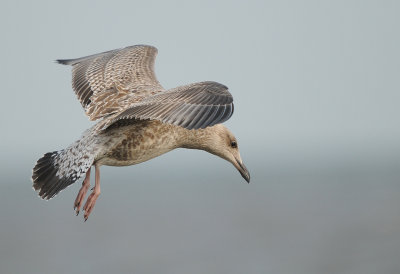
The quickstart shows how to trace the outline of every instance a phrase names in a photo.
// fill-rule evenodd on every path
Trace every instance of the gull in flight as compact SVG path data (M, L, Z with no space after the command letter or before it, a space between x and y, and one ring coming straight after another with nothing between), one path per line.
M165 90L155 77L154 66L157 50L154 46L137 45L75 59L57 60L58 63L72 66L72 85L76 95L90 120L98 121L94 126L84 132L81 138L62 150L47 153L37 161L32 174L33 187L42 199L49 199L85 175L82 185L74 203L74 209L78 215L82 207L84 211L84 219L87 220L94 207L100 192L100 166L126 166L138 164L156 157L177 148L200 149L220 157L232 163L246 181L250 182L250 175L240 156L237 139L222 123L230 118L234 109L232 96L225 85L215 82L209 81L190 84L171 89ZM95 166L95 185L83 206L84 201L90 186L91 166Z

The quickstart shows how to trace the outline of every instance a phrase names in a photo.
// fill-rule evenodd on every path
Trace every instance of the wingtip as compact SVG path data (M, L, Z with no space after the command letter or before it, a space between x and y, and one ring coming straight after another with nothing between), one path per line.
M60 64L64 65L68 65L70 60L64 59L58 59L54 60L54 62Z

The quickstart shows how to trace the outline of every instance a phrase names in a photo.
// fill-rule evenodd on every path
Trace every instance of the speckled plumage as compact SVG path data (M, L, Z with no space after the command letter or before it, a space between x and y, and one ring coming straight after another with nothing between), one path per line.
M157 49L150 46L139 45L70 60L57 60L62 64L72 65L72 87L90 119L100 121L82 134L81 138L65 149L45 154L37 163L33 170L32 178L34 187L42 198L48 199L86 174L86 178L75 202L78 212L90 182L90 169L93 164L96 168L96 185L84 207L86 220L89 215L100 192L98 168L102 165L117 166L134 165L151 159L178 147L198 149L202 149L217 155L233 163L247 181L251 178L241 160L233 134L220 124L230 118L233 112L233 99L226 86L215 82L203 82L186 85L165 91L157 80L154 73L154 65Z

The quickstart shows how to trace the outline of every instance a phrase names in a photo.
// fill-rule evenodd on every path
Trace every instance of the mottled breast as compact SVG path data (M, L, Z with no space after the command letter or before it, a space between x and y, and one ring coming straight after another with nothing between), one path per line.
M144 121L136 120L118 124L107 129L101 136L104 141L104 153L96 159L96 163L101 165L118 166L125 166L137 164L149 160L172 150L177 147L177 136L179 129L179 127L155 121L146 120Z

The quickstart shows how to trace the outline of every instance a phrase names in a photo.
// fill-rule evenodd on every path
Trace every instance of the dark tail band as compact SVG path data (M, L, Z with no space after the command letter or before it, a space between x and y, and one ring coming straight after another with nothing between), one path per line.
M68 178L60 178L56 175L58 170L58 166L54 163L54 159L59 152L56 151L47 153L41 158L37 162L33 170L32 180L33 182L33 187L38 193L41 198L46 199L50 199L56 195L62 190L76 181Z

